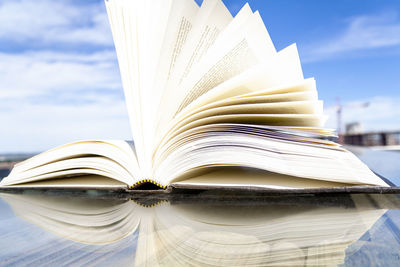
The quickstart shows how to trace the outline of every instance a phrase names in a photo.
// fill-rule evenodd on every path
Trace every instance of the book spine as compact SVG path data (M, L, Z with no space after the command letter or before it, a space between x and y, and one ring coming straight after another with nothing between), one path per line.
M129 185L129 189L134 189L146 183L150 183L154 185L155 185L161 189L167 189L167 186L165 185L163 185L156 181L151 179L144 179L142 180L141 180L130 186Z

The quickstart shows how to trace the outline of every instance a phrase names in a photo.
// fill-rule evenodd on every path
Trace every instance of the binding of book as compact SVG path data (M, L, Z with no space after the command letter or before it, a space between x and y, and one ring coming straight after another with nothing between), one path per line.
M327 140L332 134L331 130L323 128L324 120L322 102L318 98L314 78L303 78L299 57L295 43L277 53L258 12L253 12L247 3L233 18L221 0L204 0L200 7L192 0L106 0L106 6L114 39L134 142L97 140L71 143L40 154L16 166L8 177L1 182L2 186L17 185L83 186L127 186L134 188L150 183L162 188L175 183L190 185L257 186L272 188L289 188L330 187L350 185L365 185L388 186L352 154L337 144ZM97 179L82 179L79 175L98 175Z

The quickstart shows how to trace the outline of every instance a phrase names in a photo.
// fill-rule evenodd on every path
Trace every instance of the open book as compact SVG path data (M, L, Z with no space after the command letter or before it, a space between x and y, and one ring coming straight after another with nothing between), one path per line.
M47 246L34 250L28 249L14 258L10 265L32 265L36 262L47 262L50 258L55 265L59 259L79 265L100 260L96 257L102 256L101 261L111 262L126 258L137 266L271 266L336 265L344 263L346 249L368 231L386 211L385 207L379 207L383 203L388 203L393 196L377 195L361 195L343 196L342 202L350 204L344 206L320 203L313 198L307 199L274 198L275 204L268 201L248 202L238 200L223 204L218 202L208 203L203 198L196 201L176 203L168 201L146 207L131 200L115 199L88 199L76 197L20 194L1 194L2 199L8 203L16 215L31 223L59 236L57 246ZM83 253L73 252L78 246L68 240L86 244ZM134 250L129 249L129 253L120 253L120 250L127 250L125 240L129 241ZM99 254L98 251L107 251L109 244L115 244L112 248L112 253ZM12 231L5 238L11 239L16 236ZM64 257L52 257L51 255L69 255L68 259ZM302 205L294 204L297 199ZM29 231L36 233L32 226Z
M134 188L150 183L161 188L178 183L187 185L258 186L273 188L333 187L351 185L388 186L353 155L337 144L328 140L333 135L331 130L323 128L324 119L322 103L318 98L314 78L304 79L296 46L292 45L277 52L258 12L253 12L247 3L233 18L221 0L204 0L200 7L192 0L153 0L141 1L105 0L117 53L134 142L98 140L71 143L43 153L15 166L11 174L0 183L4 186L12 185L91 186L127 186ZM80 179L79 175L98 175L95 179Z

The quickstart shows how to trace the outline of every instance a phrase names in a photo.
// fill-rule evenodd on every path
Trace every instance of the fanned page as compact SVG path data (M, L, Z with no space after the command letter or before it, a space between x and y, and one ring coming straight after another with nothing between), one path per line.
M137 175L140 171L135 152L132 142L118 141L93 140L91 141L81 141L61 146L35 156L15 166L9 176L0 181L2 186L12 185L27 186L76 187L94 187L98 188L125 187L134 183L140 179Z
M334 143L320 140L330 134L322 128L325 120L322 109L322 102L318 100L314 79L304 80L296 45L292 45L277 53L258 12L253 13L248 5L244 6L234 19L220 0L205 0L193 18L191 28L187 35L187 39L176 56L176 61L164 75L162 93L153 99L160 100L153 130L144 130L146 153L145 163L150 172L145 171L144 181L153 181L157 184L168 185L176 181L182 181L189 175L205 168L220 166L245 166L287 176L291 176L303 179L294 183L283 183L285 188L315 187L315 184L328 187L354 184L387 185L355 157ZM301 138L301 132L306 129L314 133L313 137ZM201 181L208 185L213 185L218 180L217 176ZM278 136L268 133L270 128L260 128L260 126L281 127L273 130ZM229 184L251 184L251 178L246 182L233 182ZM272 184L265 179L267 187L277 187L276 183ZM311 183L312 178L321 182ZM150 103L141 102L150 107ZM244 126L237 130L239 124ZM162 86L159 80L157 86Z
M199 7L194 0L105 0L117 54L135 148L122 141L95 141L79 142L63 146L37 156L15 167L10 176L2 181L2 185L35 183L57 185L63 184L117 186L125 185L134 188L149 182L163 188L173 184L220 186L252 186L272 188L306 188L360 185L389 186L355 156L336 143L328 140L334 137L333 130L322 128L326 119L323 113L323 103L319 100L314 78L304 78L296 45L292 44L280 51L276 50L258 11L253 12L247 3L234 18L221 0L204 0ZM93 179L93 175L103 176L96 183ZM86 175L85 179L76 178L77 175ZM68 177L76 177L68 182Z

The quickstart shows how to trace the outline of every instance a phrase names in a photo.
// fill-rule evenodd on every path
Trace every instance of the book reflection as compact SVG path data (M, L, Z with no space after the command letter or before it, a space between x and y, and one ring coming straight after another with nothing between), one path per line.
M188 198L172 196L161 199L153 198L144 202L139 198L133 199L105 199L62 196L19 194L2 194L1 198L9 204L16 215L31 223L57 235L66 240L97 246L121 243L136 234L135 255L125 255L131 264L137 266L249 266L272 265L334 265L344 263L347 248L365 234L386 211L385 206L377 206L377 203L388 203L377 199L386 196L362 195L331 197L269 197L252 199L204 197L198 196ZM115 246L111 249L118 250L121 246ZM114 251L117 256L119 251Z

